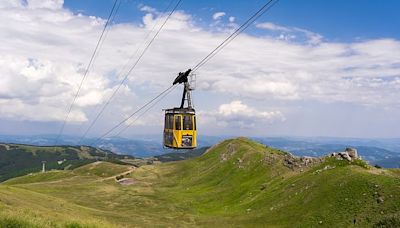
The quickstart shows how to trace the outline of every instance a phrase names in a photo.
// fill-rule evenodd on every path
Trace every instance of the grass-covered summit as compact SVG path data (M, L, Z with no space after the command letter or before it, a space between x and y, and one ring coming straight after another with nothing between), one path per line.
M302 159L244 138L239 138L224 141L211 148L201 156L190 160L152 165L147 165L137 168L103 162L98 162L73 170L51 172L12 179L0 185L0 225L13 222L32 226L43 227L81 225L104 227L139 226L203 226L207 227L224 226L251 226L312 227L316 226L335 227L357 226L364 227L387 225L399 225L400 209L400 170L374 169L359 159L351 162L328 157L315 159ZM121 178L128 181L121 184L115 180Z

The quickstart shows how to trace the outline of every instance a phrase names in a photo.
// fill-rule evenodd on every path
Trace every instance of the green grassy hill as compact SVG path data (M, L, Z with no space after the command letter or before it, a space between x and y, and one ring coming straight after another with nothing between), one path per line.
M42 161L46 161L46 167L48 170L53 169L72 169L87 164L91 163L97 160L110 160L114 161L125 158L132 158L132 156L126 156L118 155L109 151L99 149L91 147L81 146L38 146L15 144L8 144L0 143L0 182L15 177L39 171L42 169Z
M400 223L400 171L396 169L390 170L371 167L360 160L351 162L330 158L305 160L293 157L289 154L243 138L224 141L211 148L201 156L190 160L142 166L138 168L101 162L86 165L74 170L54 171L16 178L0 184L0 227L14 223L18 227L115 227L170 226L174 227L193 226L214 227L218 226L283 227L347 227L355 225L359 227L391 227L398 227ZM121 184L116 181L116 176L130 181Z
M161 162L165 162L178 161L185 160L198 157L202 155L206 151L210 148L208 147L200 147L202 148L198 148L190 150L186 150L175 152L176 151L173 152L155 156L153 157L157 159L157 160Z

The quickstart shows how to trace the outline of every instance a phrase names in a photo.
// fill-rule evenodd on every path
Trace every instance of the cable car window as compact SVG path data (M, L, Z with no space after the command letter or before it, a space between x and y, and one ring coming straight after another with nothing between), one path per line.
M193 123L194 127L193 130L194 130L198 129L196 127L196 116L193 116Z
M172 115L168 115L168 129L173 129L173 116Z
M181 118L181 116L175 116L175 130L181 130L181 125L182 127L181 121L182 123Z
M191 117L193 116L189 115L184 115L183 118L183 129L186 130L193 130L193 124L192 119Z
M173 116L169 114L166 114L165 117L165 129L173 129Z

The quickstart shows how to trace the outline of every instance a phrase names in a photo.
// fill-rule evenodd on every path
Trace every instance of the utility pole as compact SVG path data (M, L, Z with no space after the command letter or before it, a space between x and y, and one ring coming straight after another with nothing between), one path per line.
M42 161L42 172L43 174L46 170L46 166L45 168L46 161Z

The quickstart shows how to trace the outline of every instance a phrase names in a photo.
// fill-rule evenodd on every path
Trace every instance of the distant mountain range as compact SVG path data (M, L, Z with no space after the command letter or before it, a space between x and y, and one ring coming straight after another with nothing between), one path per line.
M347 138L309 137L253 137L252 139L272 147L287 151L299 156L320 156L331 152L342 151L347 147L351 147L356 148L361 156L371 164L376 164L383 167L390 168L396 168L400 167L400 139L369 139ZM171 153L175 153L176 151L164 148L162 147L162 135L143 135L132 138L107 138L100 142L92 145L92 146L110 150L116 153L131 155L137 157L151 157ZM13 143L20 143L36 145L53 145L55 141L55 135L23 136L13 136L1 135L0 142ZM198 140L199 148L212 146L222 140L231 137L227 136L214 137L216 136L199 136ZM72 136L64 136L59 142L60 145L76 145L80 138ZM82 144L87 145L91 144L96 140L88 138L82 141Z

